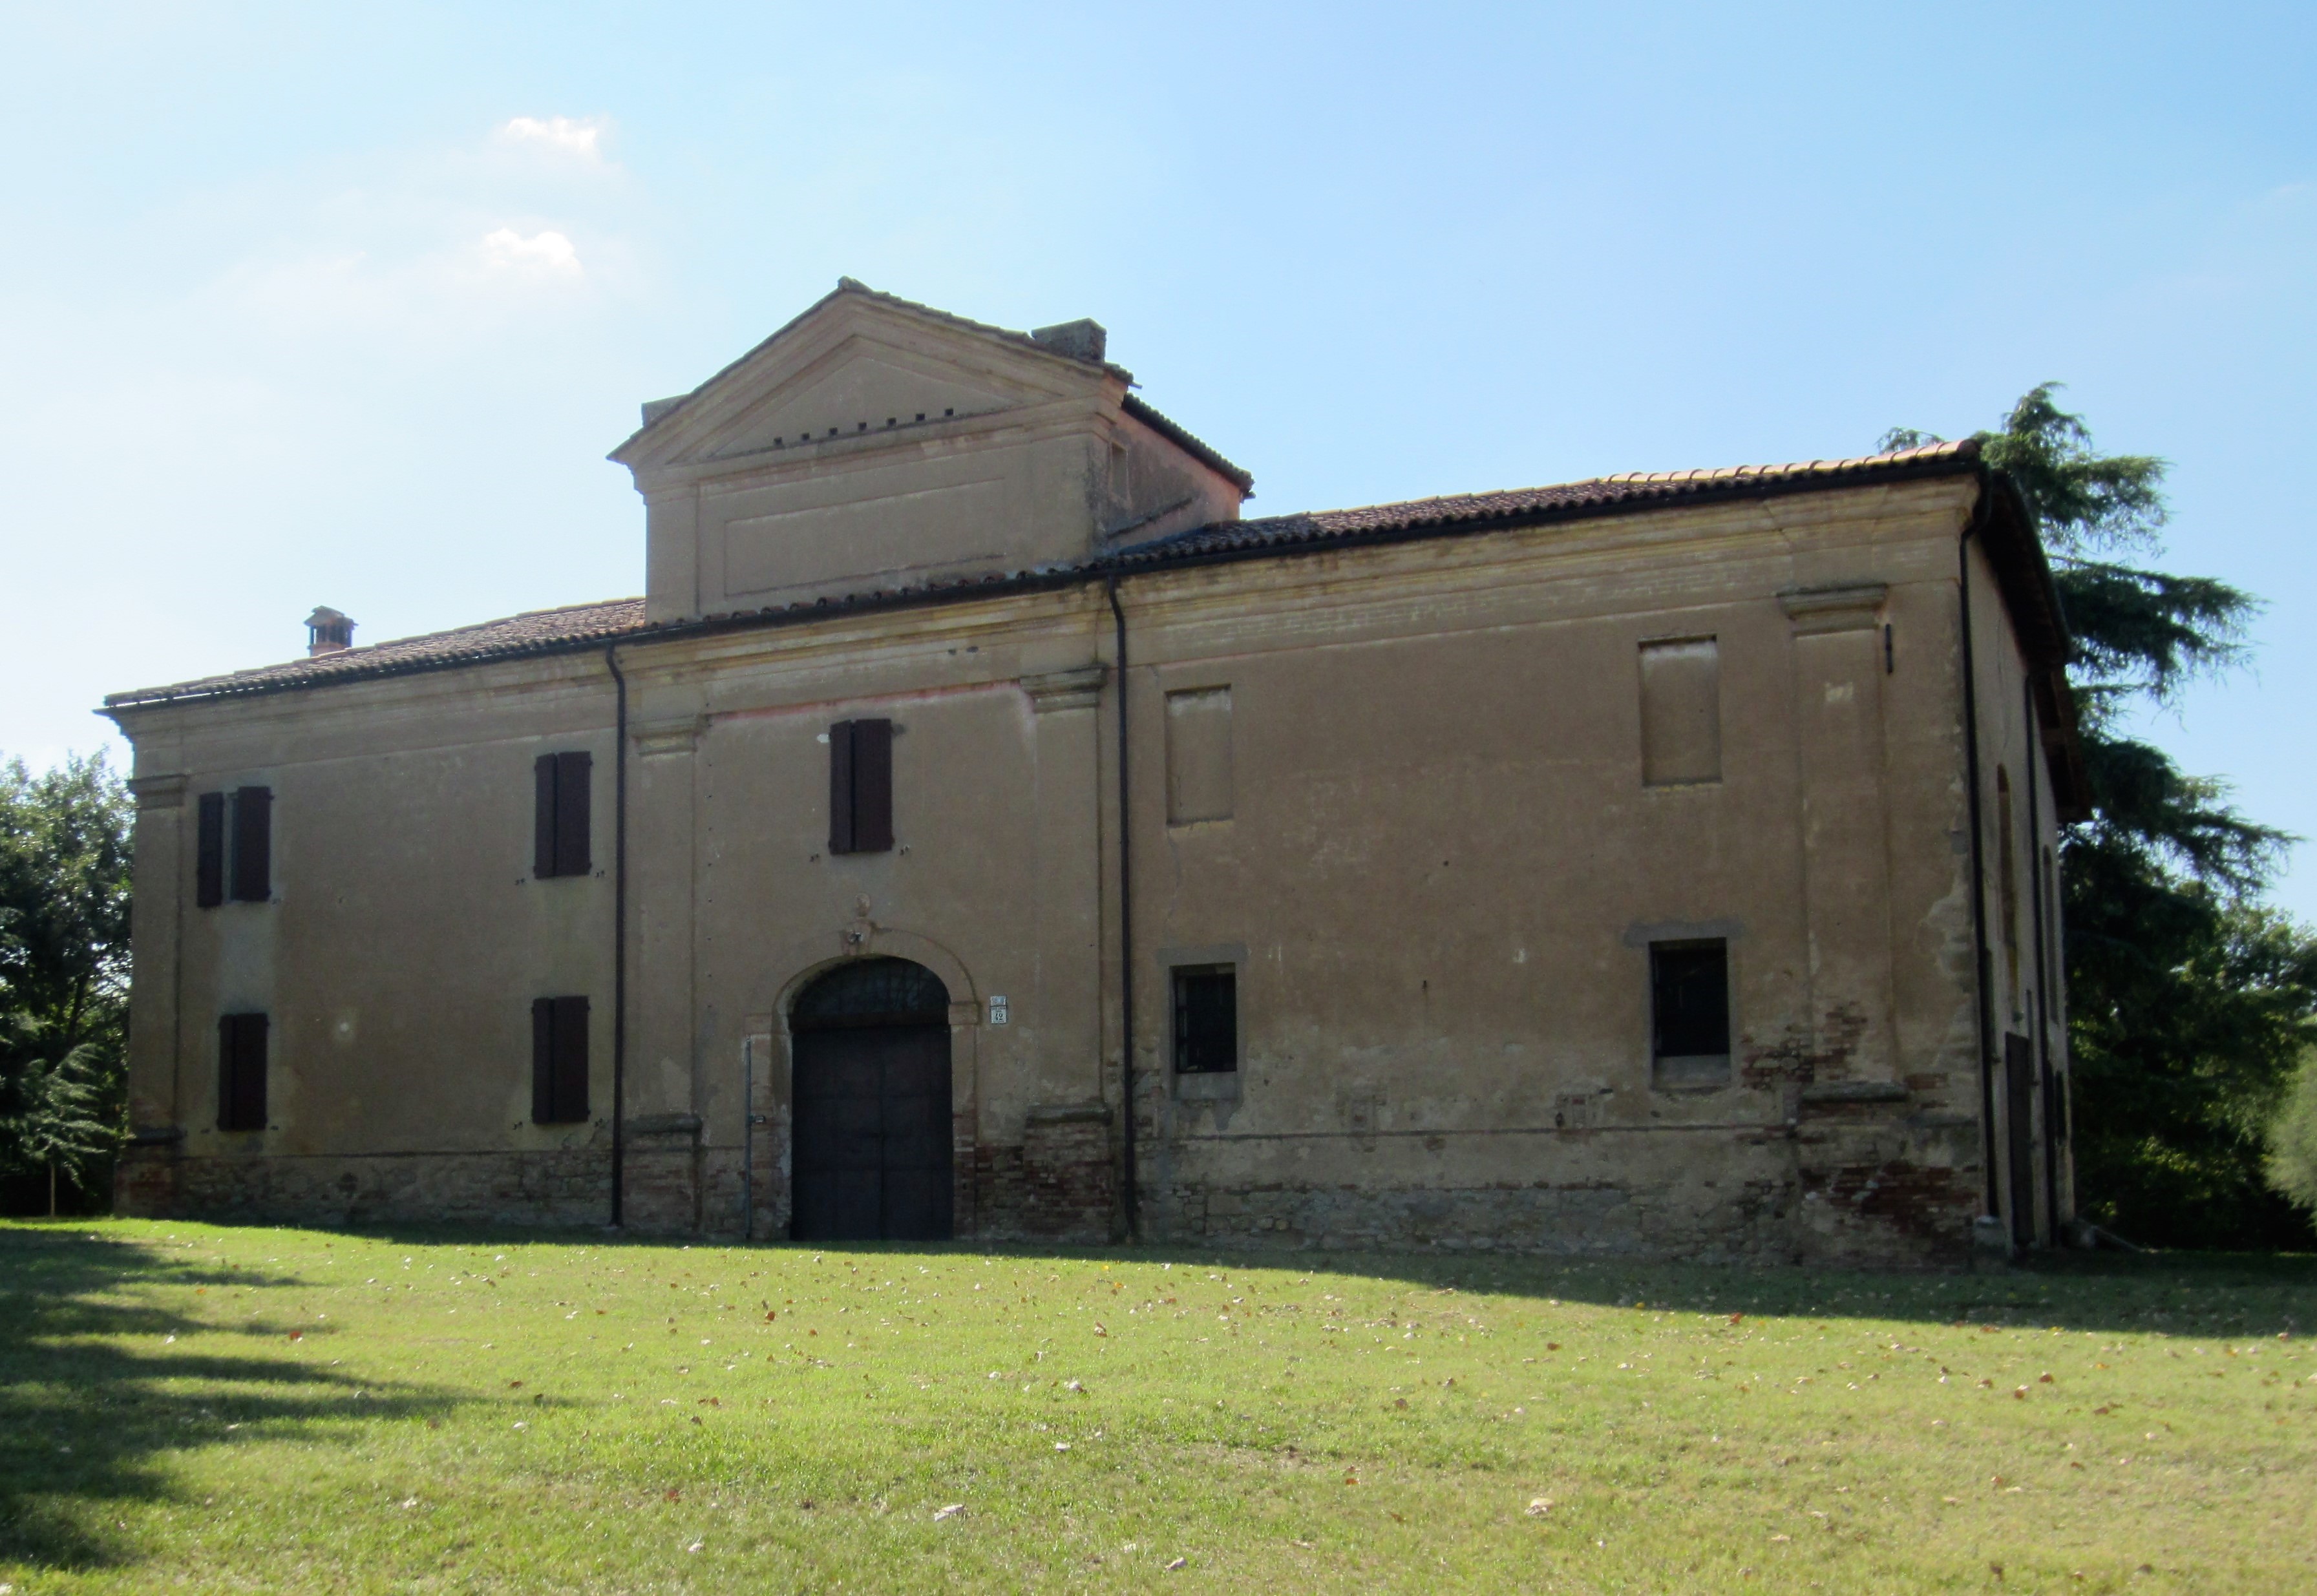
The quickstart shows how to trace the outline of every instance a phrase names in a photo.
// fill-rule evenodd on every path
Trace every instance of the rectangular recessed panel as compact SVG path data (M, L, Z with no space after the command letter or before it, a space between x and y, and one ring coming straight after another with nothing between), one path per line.
M1230 818L1233 808L1232 717L1231 689L1226 686L1170 692L1166 697L1168 824L1176 825Z
M1006 527L1005 483L992 478L846 502L804 506L783 512L726 521L721 530L724 595L729 599L772 595L786 589L811 587L841 581L905 577L955 565L974 565L999 558Z
M1711 638L1645 643L1640 647L1643 781L1654 785L1719 780L1722 770L1720 727L1718 644Z

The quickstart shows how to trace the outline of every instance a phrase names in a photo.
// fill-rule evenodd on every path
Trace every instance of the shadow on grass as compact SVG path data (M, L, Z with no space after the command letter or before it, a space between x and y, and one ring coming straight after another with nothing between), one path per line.
M452 1396L354 1378L289 1351L282 1332L255 1324L238 1330L281 1351L228 1354L180 1352L166 1338L218 1332L220 1326L137 1300L146 1286L235 1286L265 1290L302 1286L294 1277L179 1262L151 1244L64 1226L0 1226L0 1558L54 1568L94 1567L134 1561L134 1552L103 1529L109 1504L164 1501L173 1494L160 1460L167 1453L232 1443L293 1425L356 1426L448 1411Z
M632 1235L607 1229L559 1230L397 1225L352 1228L346 1233L404 1244L511 1247L531 1244L747 1250L855 1259L935 1253L1021 1260L1162 1264L1215 1271L1320 1271L1397 1281L1418 1290L1470 1292L1707 1314L2053 1326L2080 1331L2195 1335L2304 1333L2317 1329L2317 1254L2065 1252L2035 1254L2023 1264L1972 1271L1884 1271L1578 1260L1464 1252L1370 1252L1145 1245L1087 1246L954 1244L736 1242L722 1238Z

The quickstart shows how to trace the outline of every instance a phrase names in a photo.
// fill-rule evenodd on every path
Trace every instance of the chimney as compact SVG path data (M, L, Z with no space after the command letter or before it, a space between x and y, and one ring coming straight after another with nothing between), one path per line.
M1033 330L1030 334L1033 342L1059 354L1089 362L1103 362L1105 357L1106 332L1100 323L1087 318L1076 320Z
M313 657L350 648L355 622L349 617L334 609L325 606L315 609L306 621L309 633L309 656Z

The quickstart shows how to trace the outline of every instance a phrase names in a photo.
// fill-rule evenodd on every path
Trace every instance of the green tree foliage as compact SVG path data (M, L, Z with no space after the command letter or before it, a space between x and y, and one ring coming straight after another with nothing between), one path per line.
M2080 417L2059 408L2049 382L2021 397L1999 430L1977 434L1986 459L2009 475L2037 517L2077 647L2070 679L2077 695L2094 816L2067 828L2062 850L2078 1192L2085 1213L2131 1238L2151 1244L2226 1247L2310 1244L2310 1226L2263 1179L2266 1135L2302 1050L2317 1038L2317 941L2305 928L2257 903L2293 839L2236 811L2223 782L2183 772L2169 754L2134 733L2134 711L2173 705L2186 683L2242 662L2244 629L2259 601L2223 581L2157 572L2130 560L2160 555L2166 462L2153 456L2099 454ZM1929 435L1899 429L1885 437L1886 448L1933 441Z
M2268 1157L2267 1171L2271 1188L2302 1208L2317 1215L2317 1048L2304 1051L2279 1110L2268 1127Z
M130 805L123 786L101 753L35 775L18 759L0 766L0 1174L52 1191L60 1176L78 1206L102 1199L109 1181L109 1160L125 1128L124 1062L129 968Z

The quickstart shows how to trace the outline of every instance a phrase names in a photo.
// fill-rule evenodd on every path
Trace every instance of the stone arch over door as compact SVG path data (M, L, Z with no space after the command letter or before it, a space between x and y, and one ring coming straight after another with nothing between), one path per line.
M937 974L915 961L887 955L848 958L827 968L795 994L787 1012L791 1059L791 1230L795 1239L810 1241L944 1241L956 1234L956 1190L950 992Z

